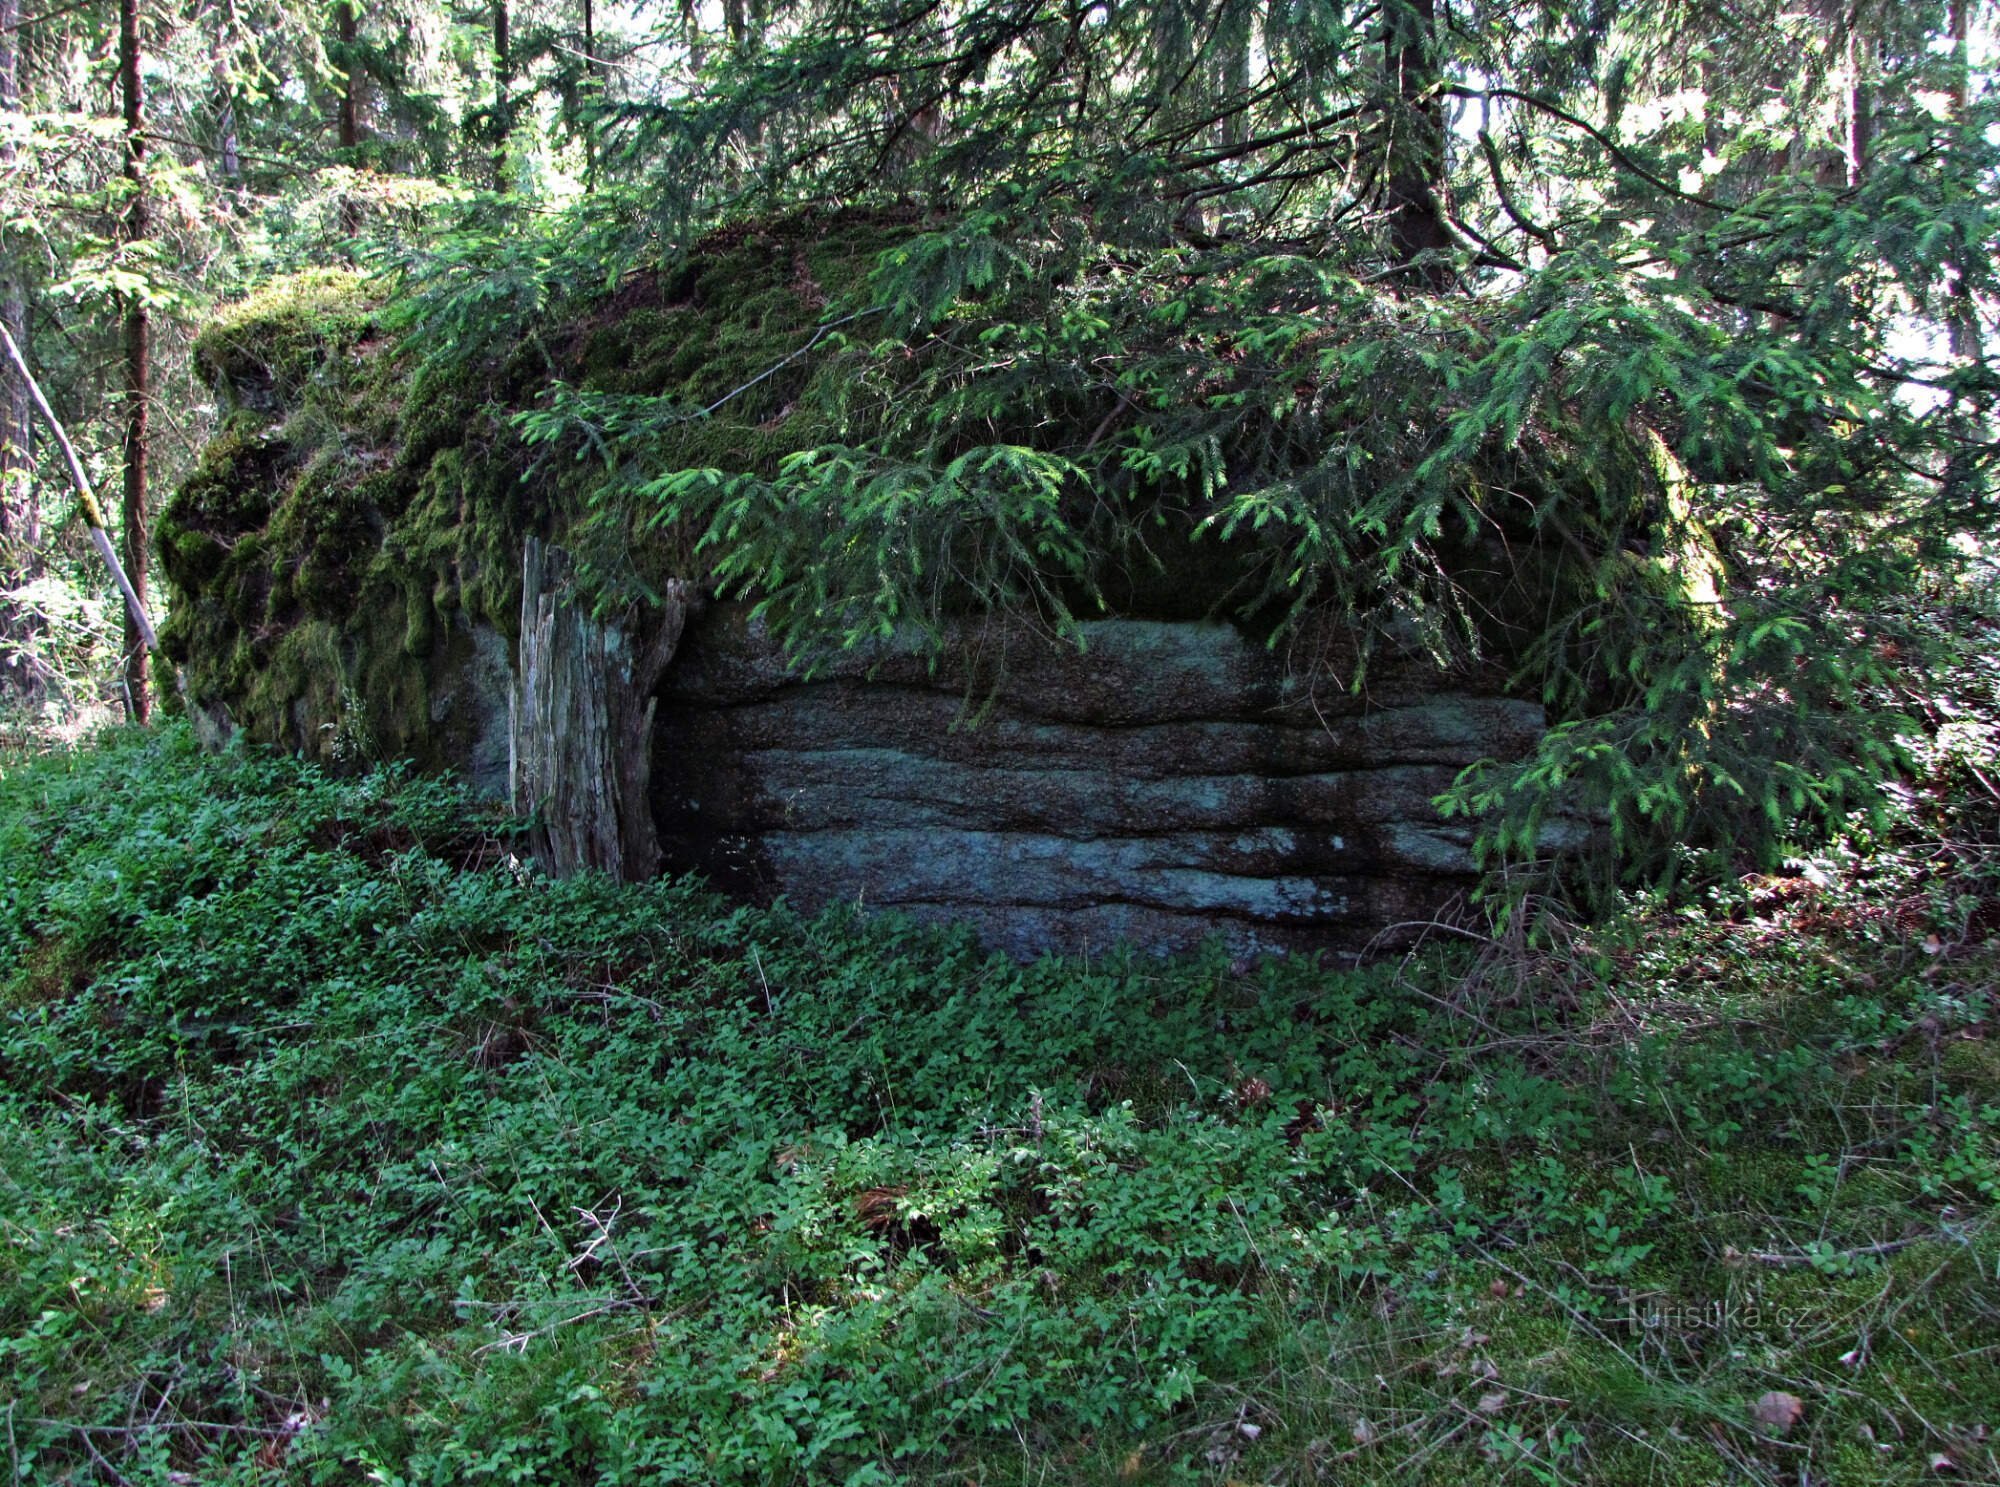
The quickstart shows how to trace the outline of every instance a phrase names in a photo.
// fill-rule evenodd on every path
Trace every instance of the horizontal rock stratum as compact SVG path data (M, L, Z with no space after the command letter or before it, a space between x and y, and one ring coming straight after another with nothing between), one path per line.
M1393 926L1426 917L1472 880L1469 830L1440 820L1432 801L1467 763L1526 752L1544 727L1539 704L1445 684L1427 661L1375 659L1363 694L1290 676L1281 658L1230 624L1117 619L1084 622L1075 641L1048 639L1021 625L968 626L946 638L936 667L909 650L844 655L806 678L790 667L736 605L721 605L691 625L661 687L652 772L653 801L669 866L703 871L730 889L816 908L844 901L974 926L985 939L1016 954L1103 949L1123 939L1162 949L1185 949L1218 934L1239 954L1367 942Z

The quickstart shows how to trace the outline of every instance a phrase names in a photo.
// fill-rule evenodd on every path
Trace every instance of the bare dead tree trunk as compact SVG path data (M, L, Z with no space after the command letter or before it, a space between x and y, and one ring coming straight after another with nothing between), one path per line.
M241 185L241 169L240 141L234 100L225 83L219 100L218 137L218 171L228 188L233 189Z
M243 188L240 125L238 102L241 90L237 71L243 36L235 0L223 0L216 13L212 42L211 75L215 92L217 119L215 133L217 168L223 186L222 199L226 205L240 205L240 194Z
M558 876L598 868L633 882L657 874L662 857L650 803L650 764L656 687L676 652L693 602L692 592L678 581L669 584L663 607L612 621L593 620L576 594L569 554L530 537L524 547L522 612L512 722L511 796L516 813L536 815L532 837L537 857Z
M140 611L144 610L148 584L150 535L147 502L148 413L150 370L150 326L147 306L142 295L129 292L125 297L123 334L125 369L124 491L122 509L125 569ZM138 0L120 0L119 66L126 137L124 172L130 190L123 235L128 243L144 242L149 230L145 184L144 95L141 75ZM143 723L150 718L149 649L136 617L128 611L125 626L125 684L127 712L132 721Z

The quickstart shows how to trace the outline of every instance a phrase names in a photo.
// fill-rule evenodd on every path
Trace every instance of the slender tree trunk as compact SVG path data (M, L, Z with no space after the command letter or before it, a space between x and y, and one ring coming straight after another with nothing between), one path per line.
M337 33L342 52L344 71L338 118L338 142L341 150L350 156L358 148L361 139L359 94L361 78L358 56L358 6L355 0L342 0L337 13Z
M748 58L761 35L762 10L748 0L723 0L723 18L730 51L737 59ZM745 174L754 169L761 150L764 129L761 119L751 119L734 135L740 152L740 163Z
M508 188L508 150L513 121L513 107L511 95L511 65L510 21L507 0L494 0L492 17L495 73L495 125L497 136L494 158L495 189L504 193Z
M1850 19L1847 42L1848 95L1846 100L1845 183L1850 188L1859 184L1867 165L1872 133L1872 103L1868 87L1872 48L1858 9Z
M1962 115L1968 100L1969 76L1969 27L1970 5L1967 0L1951 0L1948 12L1948 22L1953 48L1953 58L1949 88L1954 116Z
M361 142L361 71L359 59L359 0L341 0L337 7L337 39L340 47L343 76L337 117L338 145L342 162L352 167L358 164L358 149ZM338 210L340 229L343 236L351 239L359 233L362 219L361 203L351 194L342 194Z
M593 0L582 0L581 14L583 49L586 59L585 102L603 98L607 81L604 68L597 56L595 34ZM595 189L597 172L596 143L593 129L587 124L583 130L586 168L585 185L587 191Z
M234 102L226 84L219 100L218 137L218 170L228 189L233 190L241 185L240 139Z
M697 0L680 0L680 10L685 42L688 49L690 78L698 77L706 63L707 49L701 25Z
M1398 262L1422 264L1408 276L1434 292L1447 288L1453 275L1448 259L1453 243L1445 221L1442 199L1445 179L1445 137L1443 104L1438 92L1435 0L1386 0L1383 31L1385 62L1394 91L1384 202L1388 213L1391 248Z
M141 294L127 293L124 308L125 405L123 517L124 565L139 607L146 605L150 539L147 501L148 412L150 369L150 331L147 307ZM119 62L126 140L124 173L130 189L123 236L128 243L144 242L149 231L145 184L145 153L138 0L120 0ZM142 724L150 718L149 655L137 619L128 612L124 626L126 702L129 718Z
M240 91L236 71L243 35L235 0L223 0L211 42L213 54L211 68L217 109L216 140L217 166L222 183L224 203L238 205L243 187L239 116L237 102Z
M1948 86L1953 120L1962 131L1966 127L1964 118L1969 96L1970 55L1969 50L1970 0L1950 0L1947 19L1953 49ZM1978 307L1966 269L1961 266L1955 274L1948 313L1950 348L1956 356L1979 357L1983 349Z
M11 588L37 577L41 571L39 510L32 484L32 408L26 380L10 365L0 365L0 588ZM32 643L38 628L35 618L0 600L0 688L33 697L41 692L42 672L32 661ZM27 289L11 233L0 239L0 323L18 344L27 339ZM0 113L10 125L20 112L18 68L19 0L0 0ZM18 152L10 138L0 142L0 172L12 174Z
M8 366L0 365L0 546L19 548L0 559L0 572L29 577L39 570L39 513L28 482L32 466L32 407L26 383ZM27 294L20 261L11 234L0 245L0 320L18 345L27 346ZM18 75L20 0L0 0L0 112L11 122L21 112ZM12 174L18 150L10 138L0 142L0 172Z
M1217 131L1218 144L1226 148L1238 146L1249 138L1250 118L1241 106L1250 93L1252 68L1252 45L1254 38L1254 23L1250 13L1246 10L1230 15L1230 27L1218 38L1221 88L1224 99L1236 102L1239 110L1228 114L1220 121Z
M1147 67L1152 72L1156 94L1153 117L1168 130L1176 130L1201 114L1207 94L1203 79L1197 76L1196 59L1199 41L1192 28L1193 17L1185 7L1169 4L1156 5L1149 16ZM1207 240L1207 224L1203 203L1184 189L1173 198L1170 230L1182 238L1198 243Z

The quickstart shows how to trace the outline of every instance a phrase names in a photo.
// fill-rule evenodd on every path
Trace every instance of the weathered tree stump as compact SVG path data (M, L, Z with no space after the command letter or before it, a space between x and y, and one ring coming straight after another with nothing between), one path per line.
M560 876L595 867L634 882L658 872L662 854L648 799L656 688L680 642L692 596L686 584L674 580L659 607L630 610L620 619L594 619L578 598L570 554L530 536L524 547L521 624L511 729L510 800L517 814L533 814L532 850L547 869Z

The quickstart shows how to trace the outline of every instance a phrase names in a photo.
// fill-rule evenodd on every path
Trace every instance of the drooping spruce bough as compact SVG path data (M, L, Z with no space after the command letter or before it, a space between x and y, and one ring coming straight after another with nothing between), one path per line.
M230 427L168 516L164 557L181 594L169 646L255 732L425 755L434 657L469 642L460 615L512 634L523 536L557 536L606 610L645 604L677 576L748 594L806 664L818 650L988 607L1034 614L1058 632L1098 610L1188 604L1248 624L1310 668L1327 625L1505 664L1556 721L1534 757L1469 773L1444 806L1482 819L1490 861L1535 858L1552 807L1597 812L1615 874L1653 875L1690 845L1768 862L1790 837L1868 809L1892 771L1938 606L1992 531L1994 97L1957 6L1832 18L1674 6L1638 17L1399 0L1381 7L902 5L863 0L788 10L707 59L686 94L600 103L601 189L559 213L518 198L485 203L442 242L384 255L381 285L323 276L276 290L204 338L204 362L237 391Z

